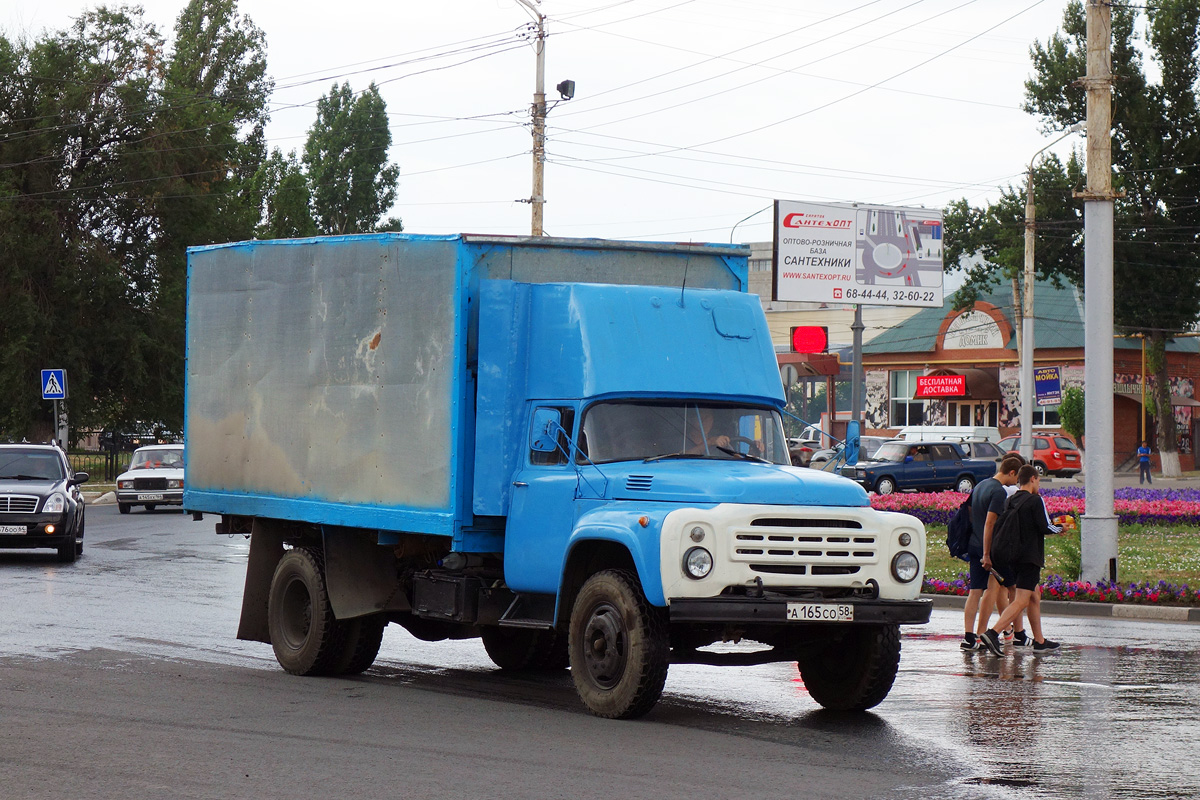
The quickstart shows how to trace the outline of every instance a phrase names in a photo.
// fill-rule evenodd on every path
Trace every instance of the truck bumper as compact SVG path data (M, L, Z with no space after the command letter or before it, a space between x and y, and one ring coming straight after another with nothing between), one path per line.
M853 605L854 616L852 622L823 623L819 622L798 622L787 618L788 603L811 602L797 598L783 598L717 597L713 598L676 598L669 601L669 615L671 623L768 624L788 625L807 624L923 624L929 622L933 601L926 599L905 601L893 600L844 599L820 601L822 605Z

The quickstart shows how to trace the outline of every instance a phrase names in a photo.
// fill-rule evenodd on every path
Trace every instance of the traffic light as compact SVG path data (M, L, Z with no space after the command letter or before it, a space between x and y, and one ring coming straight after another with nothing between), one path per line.
M791 328L791 348L793 352L810 354L828 352L828 329L824 326L797 326Z

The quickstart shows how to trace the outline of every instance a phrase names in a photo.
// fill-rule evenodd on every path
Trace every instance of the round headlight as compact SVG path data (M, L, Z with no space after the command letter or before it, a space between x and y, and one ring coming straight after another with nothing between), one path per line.
M701 579L705 577L711 572L713 565L712 555L705 549L701 547L692 547L684 555L684 571L690 578Z
M702 541L705 536L705 532L703 528L699 526L696 526L691 529L689 536L692 541L698 543Z
M48 498L42 510L45 513L61 513L65 510L66 500L64 495L56 492Z
M907 532L902 532L898 538L899 544L903 547L907 547L911 542L911 535Z
M902 551L893 558L891 565L891 570L894 577L901 583L907 583L912 581L918 576L920 565L918 558L912 553L907 551Z

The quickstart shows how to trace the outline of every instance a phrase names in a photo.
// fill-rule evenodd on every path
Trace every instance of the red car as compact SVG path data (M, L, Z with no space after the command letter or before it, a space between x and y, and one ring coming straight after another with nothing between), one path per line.
M1050 474L1063 477L1070 477L1082 471L1082 454L1070 439L1060 434L1038 433L1033 435L1034 455L1033 464L1041 475ZM997 445L1007 453L1019 453L1020 436L1014 435L1001 440Z

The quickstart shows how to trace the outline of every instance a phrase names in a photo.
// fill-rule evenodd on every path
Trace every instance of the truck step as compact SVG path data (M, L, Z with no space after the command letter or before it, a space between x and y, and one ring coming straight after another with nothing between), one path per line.
M499 621L499 626L530 629L552 629L555 625L555 617L556 597L551 594L527 593L518 593Z

